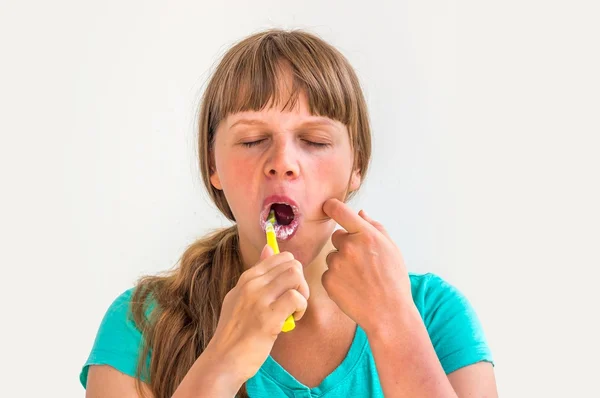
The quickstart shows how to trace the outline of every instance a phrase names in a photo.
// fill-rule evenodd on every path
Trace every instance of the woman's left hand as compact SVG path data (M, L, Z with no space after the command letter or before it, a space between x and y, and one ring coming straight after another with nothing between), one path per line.
M322 283L328 294L338 307L358 324L368 333L377 331L382 328L392 327L401 313L414 307L409 277L401 253L381 223L373 220L362 210L356 215L348 205L336 199L328 199L323 206L323 211L346 230L337 230L331 235L332 242L337 250L329 253L326 259L328 270L322 275Z

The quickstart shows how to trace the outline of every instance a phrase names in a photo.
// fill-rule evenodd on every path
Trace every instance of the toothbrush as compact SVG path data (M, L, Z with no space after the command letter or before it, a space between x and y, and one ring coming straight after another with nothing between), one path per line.
M274 229L274 225L276 221L274 212L272 209L267 220L266 229L266 233L267 243L273 250L275 255L279 253L279 249ZM295 323L294 319L293 314L286 319L283 325L282 330L284 332L292 331L295 327Z

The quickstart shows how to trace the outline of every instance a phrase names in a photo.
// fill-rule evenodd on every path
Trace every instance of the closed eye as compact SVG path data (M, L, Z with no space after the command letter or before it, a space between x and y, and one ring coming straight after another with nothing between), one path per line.
M324 148L329 146L329 144L325 143L319 143L306 140L303 140L307 145L312 146L319 148Z
M307 145L319 148L324 148L329 146L331 144L325 143L321 143L305 140L303 140ZM250 142L246 142L240 143L246 147L252 147L260 144L265 141L266 141L266 139L263 139L259 140Z
M246 147L252 147L261 143L267 139L262 139L260 140L249 142L243 142L242 145L244 145Z

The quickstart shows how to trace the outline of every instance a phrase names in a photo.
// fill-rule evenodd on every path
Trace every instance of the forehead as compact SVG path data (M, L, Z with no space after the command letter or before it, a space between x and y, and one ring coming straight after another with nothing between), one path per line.
M285 113L281 112L242 112L231 116L225 121L224 126L227 130L236 129L240 127L260 127L272 125L283 125L296 128L320 128L328 130L339 131L345 130L345 126L338 121L333 120L326 117L314 116L303 117L289 112Z
M264 125L275 126L297 130L317 126L324 129L341 131L348 135L349 130L344 121L349 117L348 98L336 89L341 85L323 83L316 86L306 86L287 62L281 62L267 79L264 75L259 78L253 75L237 74L238 79L232 85L228 85L228 89L222 91L223 95L214 104L213 115L211 141L215 138L217 131L235 129L240 126L250 127Z

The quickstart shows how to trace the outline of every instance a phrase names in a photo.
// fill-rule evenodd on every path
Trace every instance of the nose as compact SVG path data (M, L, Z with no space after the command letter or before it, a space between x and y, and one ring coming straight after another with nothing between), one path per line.
M287 180L293 180L299 176L299 167L296 154L292 144L288 142L279 142L274 143L268 160L265 165L265 174L271 178L283 178Z

